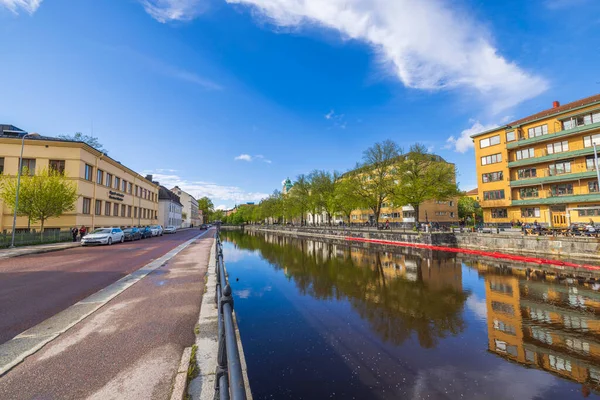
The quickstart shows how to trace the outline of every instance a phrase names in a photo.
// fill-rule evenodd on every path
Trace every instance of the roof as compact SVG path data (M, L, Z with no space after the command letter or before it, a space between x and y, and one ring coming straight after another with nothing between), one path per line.
M15 125L7 124L0 124L0 135L4 135L4 132L17 133L21 134L22 133L27 133L21 129L14 126Z
M505 125L496 127L470 136L473 138L496 131L500 129L512 128L543 118L545 118L567 112L585 106L600 102L600 94L596 94L573 102L568 103L558 107L553 107L545 110L520 119L509 123Z
M161 185L159 187L159 200L168 200L173 202L183 207L183 206L180 201L180 197L165 187Z
M465 194L468 196L474 195L478 195L478 188L476 188L466 192Z

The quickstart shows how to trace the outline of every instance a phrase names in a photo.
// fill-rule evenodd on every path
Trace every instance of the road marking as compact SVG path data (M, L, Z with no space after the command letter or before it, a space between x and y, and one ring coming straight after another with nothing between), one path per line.
M209 229L176 247L161 257L149 263L137 270L93 294L35 326L23 332L0 346L0 376L4 375L11 369L20 363L27 357L35 353L46 344L52 341L103 306L112 299L133 285L153 271L161 267L196 240L213 231Z

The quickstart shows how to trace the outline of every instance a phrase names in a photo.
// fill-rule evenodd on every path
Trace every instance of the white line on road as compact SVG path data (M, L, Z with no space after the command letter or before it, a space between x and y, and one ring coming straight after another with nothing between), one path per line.
M6 373L15 366L72 327L99 309L112 299L164 264L195 241L213 230L209 229L178 246L161 257L149 263L137 270L53 316L16 336L12 339L0 345L0 377Z

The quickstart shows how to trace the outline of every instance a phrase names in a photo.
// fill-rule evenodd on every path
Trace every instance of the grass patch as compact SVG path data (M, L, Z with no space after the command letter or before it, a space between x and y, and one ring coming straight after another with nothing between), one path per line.
M199 370L196 359L197 347L197 345L193 345L192 347L190 360L187 373L187 381L188 383L199 375Z
M194 328L194 332L197 336L200 332L200 328L199 324L196 324Z

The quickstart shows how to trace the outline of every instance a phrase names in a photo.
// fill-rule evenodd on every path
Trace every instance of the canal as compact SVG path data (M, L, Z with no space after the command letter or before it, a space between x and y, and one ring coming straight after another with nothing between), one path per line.
M251 388L255 399L569 399L600 396L600 284L537 271L529 273L514 264L457 260L456 255L416 249L359 244L355 247L254 232L229 231L221 233L224 244L224 256L235 299L235 308L247 363Z

